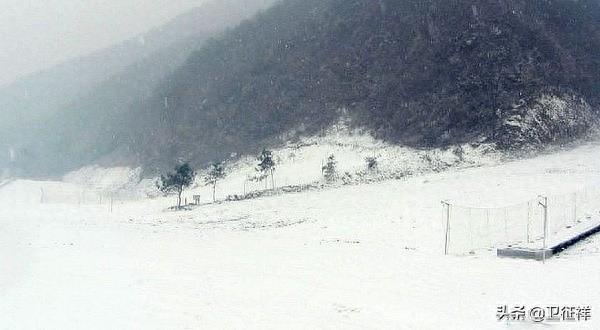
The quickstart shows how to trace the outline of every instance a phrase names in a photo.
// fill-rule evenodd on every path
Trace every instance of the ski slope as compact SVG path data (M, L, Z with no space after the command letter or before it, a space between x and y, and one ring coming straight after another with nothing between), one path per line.
M600 309L600 257L600 241L596 236L545 263L497 258L491 252L467 256L444 256L441 199L468 205L497 206L518 202L543 194L571 192L581 187L600 185L600 145L591 144L523 160L503 162L495 155L484 157L475 151L462 162L455 162L440 150L438 159L451 164L440 171L415 151L398 150L365 142L342 145L321 141L299 151L293 161L283 164L276 180L292 180L302 168L317 166L317 174L306 169L302 182L318 180L320 160L333 151L349 173L359 171L365 154L379 151L382 159L397 159L411 175L367 184L356 184L235 202L210 203L185 211L170 211L173 197L119 201L111 213L106 203L38 203L40 182L18 180L0 189L0 329L307 329L519 329L540 328L528 322L507 324L496 322L496 308L501 305L591 305L594 313ZM219 198L237 192L252 167L252 160L229 165L230 177L220 185ZM591 322L541 325L559 329L600 329L600 318L593 314ZM82 184L72 176L68 182L50 183L77 194ZM204 203L208 203L206 187L198 186L188 194L202 193ZM394 173L396 164L380 172ZM30 198L13 198L19 193ZM288 149L278 150L280 158Z

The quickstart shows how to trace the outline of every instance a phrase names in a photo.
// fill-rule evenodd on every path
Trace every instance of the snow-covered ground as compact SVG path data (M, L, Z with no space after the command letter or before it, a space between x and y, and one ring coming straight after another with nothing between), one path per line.
M96 191L116 191L114 181L96 180L97 173L81 182L82 172L61 183L17 181L0 188L0 329L282 329L527 329L531 328L600 329L600 280L600 241L596 236L545 263L498 258L489 253L470 256L443 256L442 199L466 205L499 206L528 200L540 194L561 194L600 184L600 145L591 144L526 160L498 163L498 155L468 149L463 161L456 161L454 151L437 151L432 154L364 141L340 144L322 140L296 150L290 160L290 147L276 152L281 161L276 178L279 185L310 182L319 180L321 161L333 152L343 171L355 175L364 169L364 157L375 154L380 162L379 179L409 172L400 178L241 201L206 204L187 211L167 211L174 198L117 200L111 213L108 202L88 203L78 200L40 204L40 186L81 196L82 182L95 181ZM593 306L592 321L581 323L497 323L496 308L504 304L534 306L566 305ZM252 169L252 159L229 165L230 177L219 185L219 198L239 193ZM197 187L186 195L202 194L204 203L208 203L209 188ZM139 186L129 185L127 189L140 190ZM131 178L119 171L121 178Z

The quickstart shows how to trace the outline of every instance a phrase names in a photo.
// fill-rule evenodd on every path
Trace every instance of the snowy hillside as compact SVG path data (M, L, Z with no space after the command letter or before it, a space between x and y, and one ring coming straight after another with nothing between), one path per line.
M0 189L0 259L5 266L0 275L0 323L4 328L103 329L206 329L282 329L506 329L506 323L497 323L496 312L498 305L591 305L594 311L599 310L600 241L595 237L547 263L496 258L492 253L479 253L473 256L443 256L442 200L451 200L464 205L499 206L520 202L542 194L558 194L577 190L584 186L600 186L600 144L591 144L530 159L501 163L498 155L480 148L466 148L462 162L452 150L428 153L386 145L366 137L328 136L278 150L277 185L306 183L321 180L321 160L333 153L339 161L340 172L348 172L354 177L365 169L364 157L376 155L381 167L371 183L325 186L314 190L239 201L210 204L209 188L197 187L186 195L201 194L203 205L184 211L170 211L173 197L116 201L111 212L107 203L77 202L39 203L39 187L59 186L62 191L80 192L83 183L92 182L103 191L125 187L136 171L88 169L69 175L61 183L14 182ZM241 192L246 176L252 173L255 161L250 158L228 166L229 177L219 185L218 198ZM599 329L600 318L593 317L591 321L576 324L577 329ZM516 323L514 329L529 328L530 323ZM395 179L382 180L403 173L412 173ZM14 200L19 193L30 199ZM145 190L134 185L131 191Z
M335 156L338 181L335 185L356 184L406 178L446 170L494 164L505 158L490 145L484 144L474 147L470 145L446 149L420 150L386 143L375 139L369 135L358 132L350 132L345 126L333 126L323 136L303 139L295 143L290 143L285 147L274 150L274 157L276 164L274 179L276 188L310 185L321 185L325 183L322 169L330 155ZM240 160L227 164L227 177L217 185L217 199L223 200L232 195L242 195L272 187L270 180L258 181L254 180L257 176L257 161L255 157L246 157ZM184 194L190 203L193 195L202 195L202 202L212 202L212 188L205 186L203 179L205 174L201 170L195 188ZM369 171L366 158L374 158L377 164L375 169Z

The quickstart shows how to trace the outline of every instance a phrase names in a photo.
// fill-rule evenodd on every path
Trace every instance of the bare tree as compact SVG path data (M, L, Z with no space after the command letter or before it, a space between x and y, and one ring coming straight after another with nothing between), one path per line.
M212 163L207 174L205 177L205 181L207 185L212 185L213 191L213 202L216 202L216 187L219 180L223 179L226 175L223 162L220 162L216 163Z

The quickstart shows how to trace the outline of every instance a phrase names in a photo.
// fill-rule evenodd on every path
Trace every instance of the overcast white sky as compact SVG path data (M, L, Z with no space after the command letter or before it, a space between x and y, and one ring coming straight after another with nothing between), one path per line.
M179 14L208 0L0 0L0 86L6 85L21 76L47 68L62 61L106 47L144 32L169 20Z

